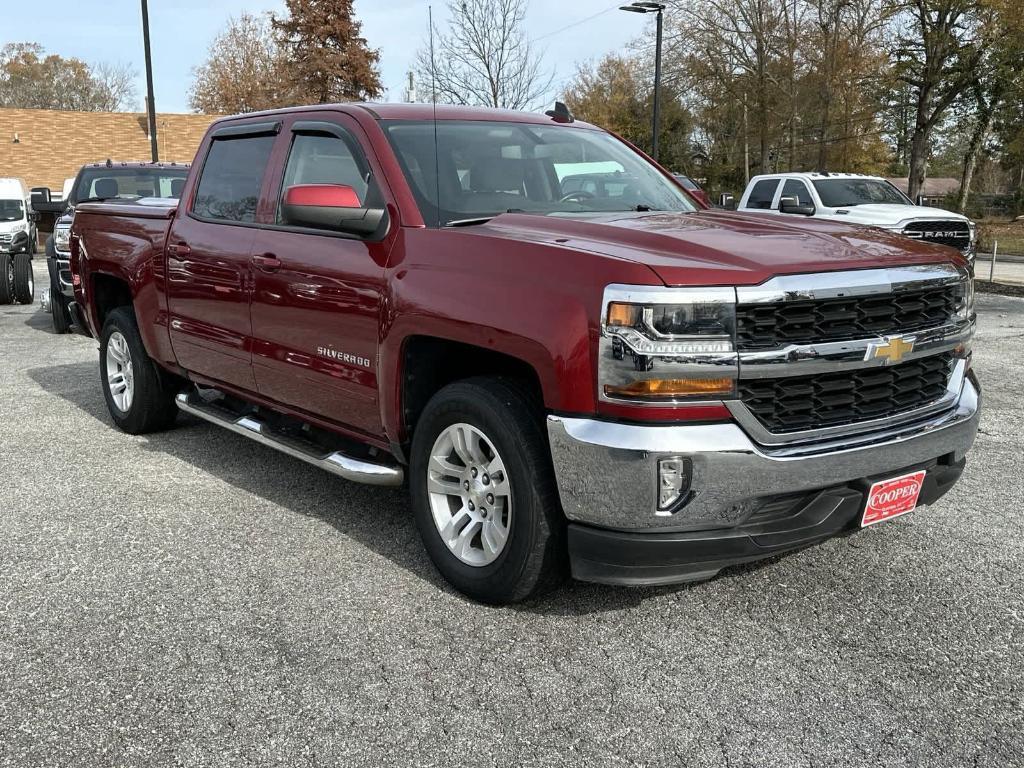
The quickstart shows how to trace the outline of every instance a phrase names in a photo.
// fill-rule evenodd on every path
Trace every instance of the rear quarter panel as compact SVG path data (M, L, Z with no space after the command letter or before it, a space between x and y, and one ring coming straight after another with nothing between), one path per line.
M73 251L72 272L81 278L75 289L76 299L83 308L94 335L98 338L102 329L94 298L95 277L106 275L122 281L129 286L142 339L150 356L167 366L176 366L168 334L166 280L164 248L167 234L175 209L133 205L109 205L96 203L79 205L71 232L76 241Z

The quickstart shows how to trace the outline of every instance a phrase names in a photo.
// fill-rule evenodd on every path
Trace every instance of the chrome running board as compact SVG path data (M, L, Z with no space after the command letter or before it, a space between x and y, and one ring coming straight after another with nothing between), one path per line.
M359 483L382 486L400 486L404 479L404 470L398 466L375 463L352 457L337 451L322 454L311 451L304 445L280 435L275 435L264 423L250 415L236 417L187 393L180 393L176 399L177 407L182 411L217 425L348 480Z

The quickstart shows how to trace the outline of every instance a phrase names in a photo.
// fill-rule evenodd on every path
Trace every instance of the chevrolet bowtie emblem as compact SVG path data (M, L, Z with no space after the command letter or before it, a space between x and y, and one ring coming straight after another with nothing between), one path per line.
M886 338L881 342L873 342L868 344L864 360L868 361L878 359L884 359L888 365L902 360L904 356L913 350L916 339L915 337L891 336Z

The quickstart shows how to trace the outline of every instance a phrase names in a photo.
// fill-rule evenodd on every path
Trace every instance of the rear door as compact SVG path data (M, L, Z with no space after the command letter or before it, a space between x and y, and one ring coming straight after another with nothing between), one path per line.
M205 159L186 209L173 220L167 247L167 276L170 337L178 363L190 372L246 390L256 390L252 368L251 283L251 249L257 233L256 218L272 150L280 128L280 122L233 125L217 130L209 137Z
M288 226L280 214L280 199L288 186L312 184L341 184L351 186L363 206L382 207L387 200L375 158L365 147L362 130L353 119L339 112L307 112L285 121L275 193L276 204L262 228L254 252L254 288L252 308L255 376L261 396L369 434L382 435L377 383L378 347L385 284L384 269L397 227L394 221L375 237L361 238L331 230Z

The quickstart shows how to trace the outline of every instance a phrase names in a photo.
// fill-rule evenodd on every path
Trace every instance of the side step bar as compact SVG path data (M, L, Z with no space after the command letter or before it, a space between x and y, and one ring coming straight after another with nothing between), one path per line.
M293 444L274 434L259 420L250 416L232 417L194 397L187 393L181 393L176 398L177 406L180 410L225 428L353 482L382 486L400 486L405 474L401 467L374 463L352 457L336 451L325 454L316 454L297 444Z

